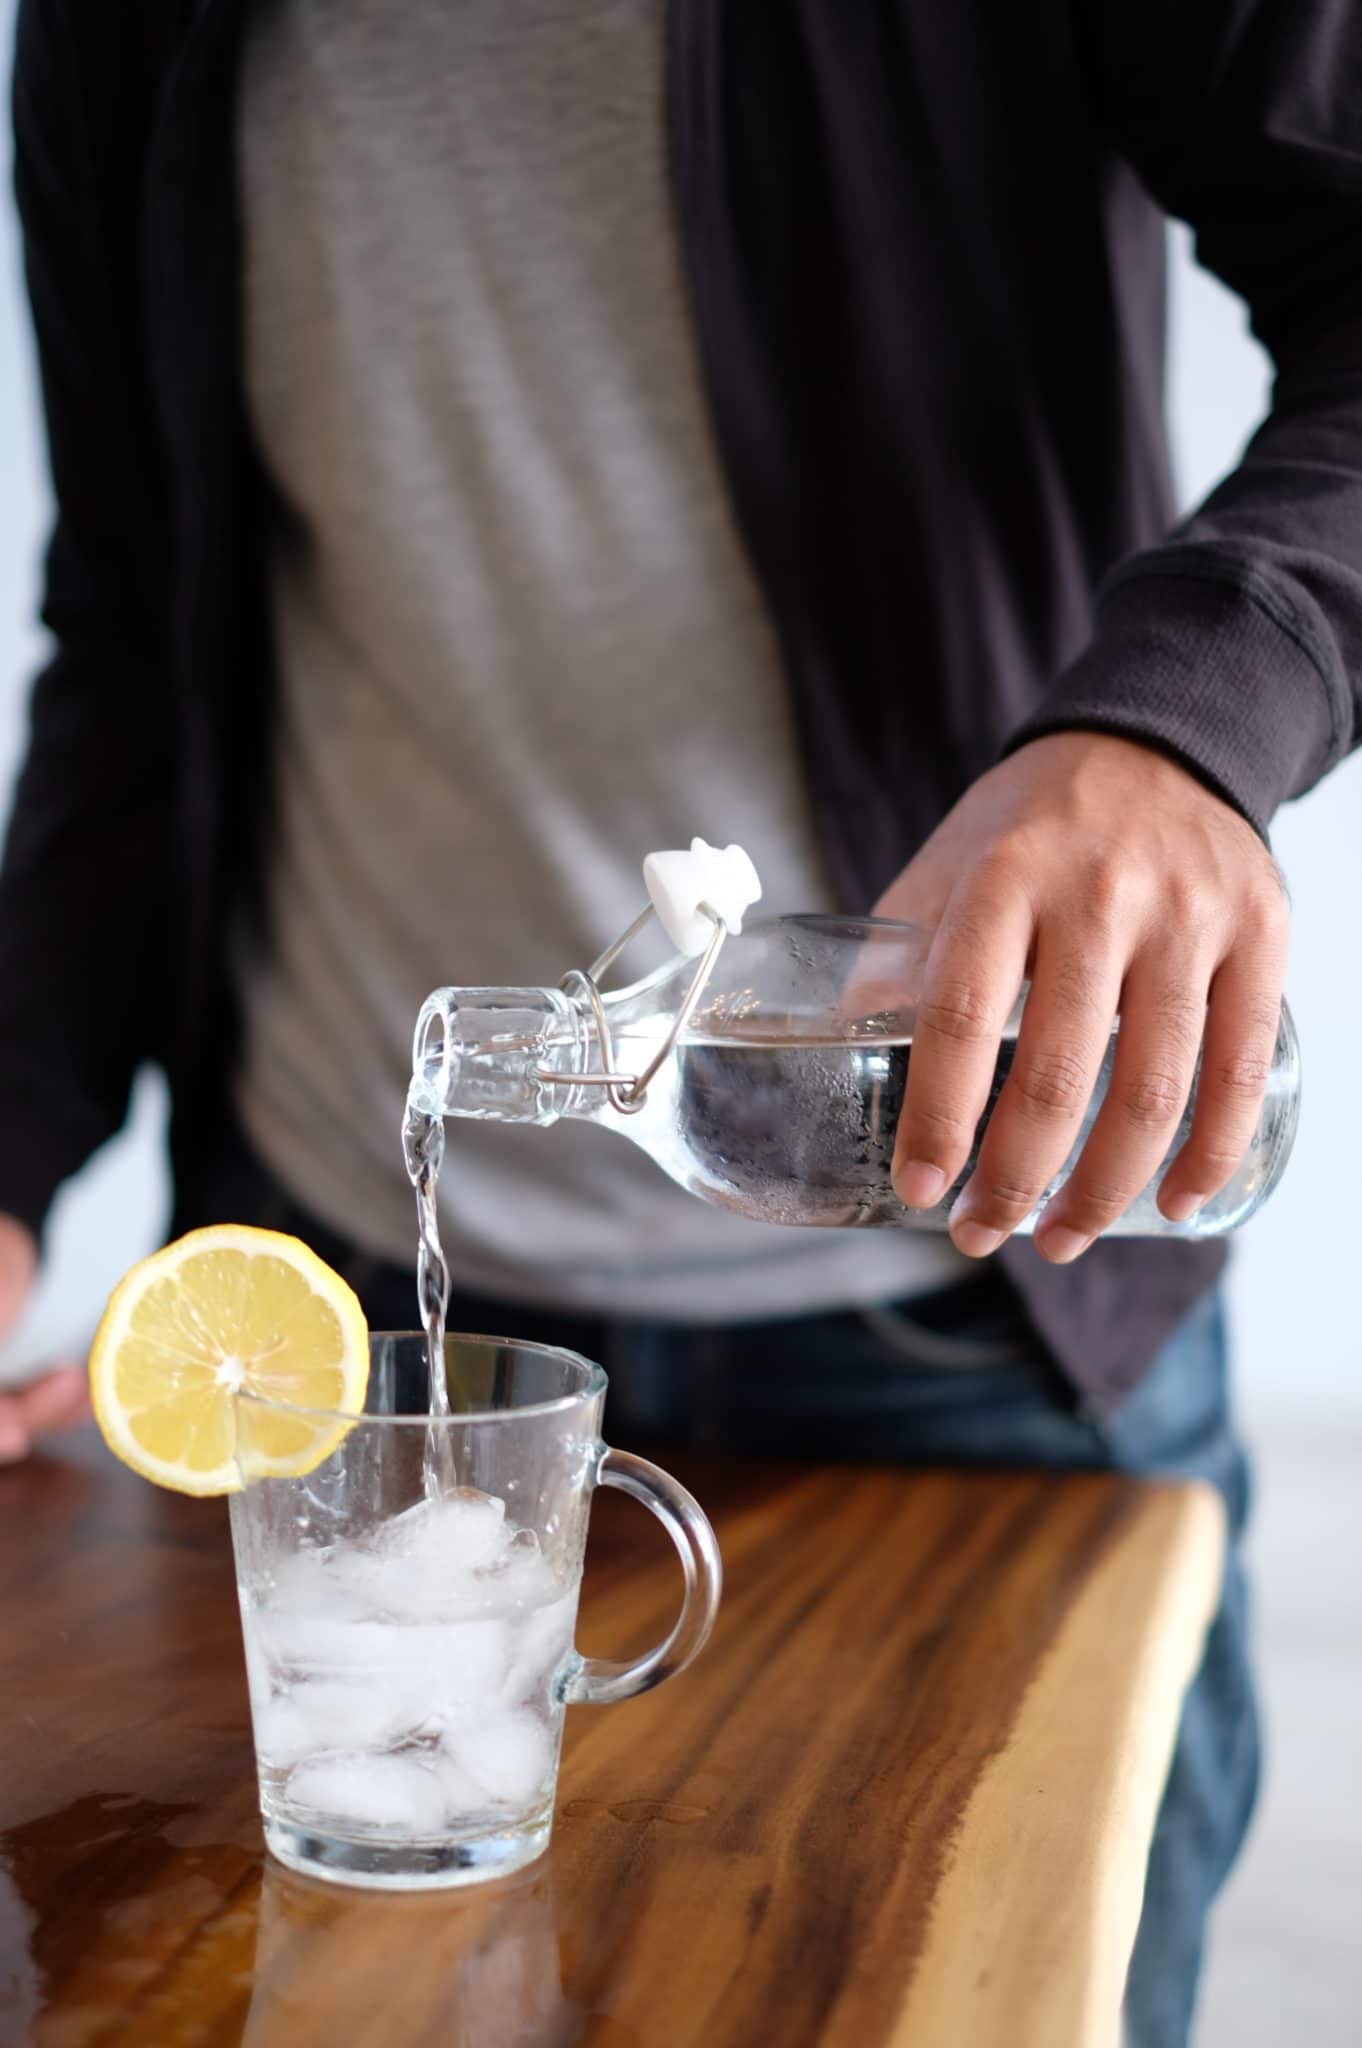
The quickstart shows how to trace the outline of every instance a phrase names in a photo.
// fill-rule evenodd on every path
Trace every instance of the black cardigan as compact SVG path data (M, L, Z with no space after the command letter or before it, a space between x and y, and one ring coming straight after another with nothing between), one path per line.
M780 637L822 843L846 905L866 908L974 776L1025 735L1072 726L1128 733L1170 751L1265 830L1276 804L1314 782L1357 739L1362 668L1362 7L1299 0L670 0L667 104L677 215L705 379L737 514ZM58 505L43 612L56 645L34 693L31 739L0 874L0 1206L39 1226L56 1185L119 1125L138 1062L160 1060L171 1077L178 1222L203 1216L202 1177L223 1125L235 1034L224 963L227 918L259 900L269 852L272 683L262 569L266 504L242 401L234 88L245 0L21 0L15 80L18 185ZM1193 222L1202 258L1243 295L1278 368L1274 409L1238 467L1193 517L1171 531L1162 399L1164 208ZM1128 1387L1219 1266L1216 1248L1123 1241L1055 1270L1018 1243L1002 1255L1040 1328L1069 1374L1100 1400Z

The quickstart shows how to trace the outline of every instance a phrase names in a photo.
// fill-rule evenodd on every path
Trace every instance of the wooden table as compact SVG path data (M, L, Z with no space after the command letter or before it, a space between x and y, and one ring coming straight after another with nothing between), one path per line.
M845 2048L1113 2048L1149 1839L1178 1711L1218 1585L1222 1536L1219 1500L1199 1487L676 1458L718 1527L729 1583L716 1636L691 1673L635 1703L570 1712L553 1849L529 1872L473 1892L405 1897L333 1889L292 1875L263 1855L230 1556L222 1504L182 1501L133 1479L85 1435L0 1478L0 2043L57 2048L436 2044L444 2048L796 2048L811 2042ZM630 1502L598 1497L579 1641L602 1654L635 1648L662 1633L680 1582L660 1531Z

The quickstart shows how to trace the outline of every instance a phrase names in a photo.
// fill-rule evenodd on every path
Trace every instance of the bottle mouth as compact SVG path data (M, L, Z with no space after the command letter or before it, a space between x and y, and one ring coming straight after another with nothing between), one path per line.
M455 1023L457 1004L454 990L438 989L427 997L419 1012L413 1036L412 1059L412 1076L408 1099L413 1108L438 1116L450 1099L459 1056Z

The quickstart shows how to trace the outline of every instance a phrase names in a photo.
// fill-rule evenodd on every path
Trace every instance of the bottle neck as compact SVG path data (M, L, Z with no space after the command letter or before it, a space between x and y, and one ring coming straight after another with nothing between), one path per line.
M412 1106L430 1113L545 1126L578 1109L583 1090L571 1084L590 1064L590 1030L579 1007L560 990L548 988L447 988L435 991L422 1007L414 1036Z

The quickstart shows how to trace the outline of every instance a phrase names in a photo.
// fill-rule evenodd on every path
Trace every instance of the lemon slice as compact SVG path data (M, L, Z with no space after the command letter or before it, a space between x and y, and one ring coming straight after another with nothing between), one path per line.
M299 1240L276 1232L223 1224L192 1232L132 1268L113 1293L93 1342L90 1359L92 1402L100 1429L114 1454L146 1478L180 1492L207 1496L240 1490L234 1396L241 1390L300 1408L362 1412L368 1375L368 1332L362 1308L350 1287ZM250 1461L253 1475L292 1476L311 1471L346 1435L347 1424L250 1408Z

